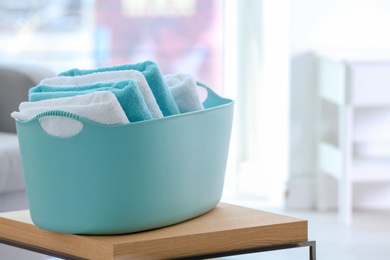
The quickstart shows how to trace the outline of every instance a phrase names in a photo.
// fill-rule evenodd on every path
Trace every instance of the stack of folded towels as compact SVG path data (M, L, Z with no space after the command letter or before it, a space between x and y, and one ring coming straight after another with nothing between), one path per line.
M198 88L194 79L189 75L182 73L163 76L160 69L154 61L146 61L135 64L127 64L90 70L84 70L74 69L60 73L58 76L42 80L40 84L30 89L29 94L29 102L22 102L19 107L19 111L15 111L10 115L15 119L23 121L28 120L46 111L63 111L87 118L100 124L124 124L190 112L204 109L199 96ZM47 132L53 135L62 137L71 136L80 131L82 127L80 122L70 118L50 116L40 118L41 127Z

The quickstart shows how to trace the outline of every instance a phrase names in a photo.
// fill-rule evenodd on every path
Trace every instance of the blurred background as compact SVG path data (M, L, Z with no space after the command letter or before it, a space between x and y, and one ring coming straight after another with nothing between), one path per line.
M318 136L318 105L321 57L326 57L341 53L340 64L346 65L351 53L358 56L360 62L383 66L390 66L390 33L390 1L384 0L243 0L116 0L0 0L0 60L36 63L50 68L57 73L75 67L83 69L126 63L137 63L148 59L156 61L164 74L185 72L214 89L218 94L236 100L234 123L223 200L262 209L294 210L309 211L317 209L333 211L337 210L338 180L330 175L319 179L317 154ZM383 170L389 174L382 179L354 184L352 206L356 210L390 211L390 170L388 166ZM385 139L373 153L377 156L379 148L381 160L390 165L390 138ZM385 124L388 112L385 107L379 115L373 115L380 125ZM324 184L328 192L322 196L322 205L318 205L318 188ZM372 118L359 124L366 127Z
M183 72L193 75L197 80L205 83L222 95L236 100L235 129L232 142L225 191L226 198L239 197L263 205L313 208L315 204L315 174L316 170L315 141L315 104L318 70L316 53L332 50L370 52L386 51L390 45L390 36L386 33L390 22L390 3L384 0L362 1L283 0L273 1L195 0L124 0L118 1L96 0L24 0L18 1L0 0L0 40L1 60L35 63L51 68L57 73L75 67L83 69L125 63L135 63L148 59L156 61L164 74ZM379 191L383 199L379 198L374 202L356 201L357 205L390 208L389 200ZM368 187L362 187L362 192L370 192ZM389 190L386 183L378 187Z

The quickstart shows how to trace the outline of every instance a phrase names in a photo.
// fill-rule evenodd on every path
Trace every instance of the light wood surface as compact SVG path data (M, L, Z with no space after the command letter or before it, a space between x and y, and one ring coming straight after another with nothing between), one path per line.
M308 241L308 235L307 221L286 216L224 203L219 203L216 208L201 216L172 226L133 234L109 236L91 236L55 233L40 229L33 224L28 210L3 213L0 213L0 237L22 243L88 259L114 259L118 260L127 259L156 259L173 258L225 251L244 249L264 246L271 246Z

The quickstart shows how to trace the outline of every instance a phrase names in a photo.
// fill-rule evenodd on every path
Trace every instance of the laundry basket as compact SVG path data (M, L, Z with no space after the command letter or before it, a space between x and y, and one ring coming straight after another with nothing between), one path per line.
M79 234L119 234L137 232L171 225L200 215L212 209L219 202L222 193L233 117L233 101L219 96L205 86L208 96L204 103L205 110L121 125L102 125L72 114L60 111L52 111L44 113L28 121L16 121L18 135L31 218L37 226L50 231ZM83 124L82 131L71 137L64 138L52 136L44 131L39 124L39 119L48 116L62 116L77 120Z

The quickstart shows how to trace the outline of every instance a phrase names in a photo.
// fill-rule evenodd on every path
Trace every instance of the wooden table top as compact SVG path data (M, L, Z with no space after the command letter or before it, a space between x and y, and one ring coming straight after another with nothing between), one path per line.
M167 227L133 234L108 236L99 236L64 234L46 231L35 226L32 222L28 210L0 213L0 238L5 239L86 259L113 259L117 260L128 259L155 259L174 258L228 251L280 245L299 242L308 241L308 228L307 221L287 216L267 212L224 203L219 203L214 209L203 215L181 223Z

